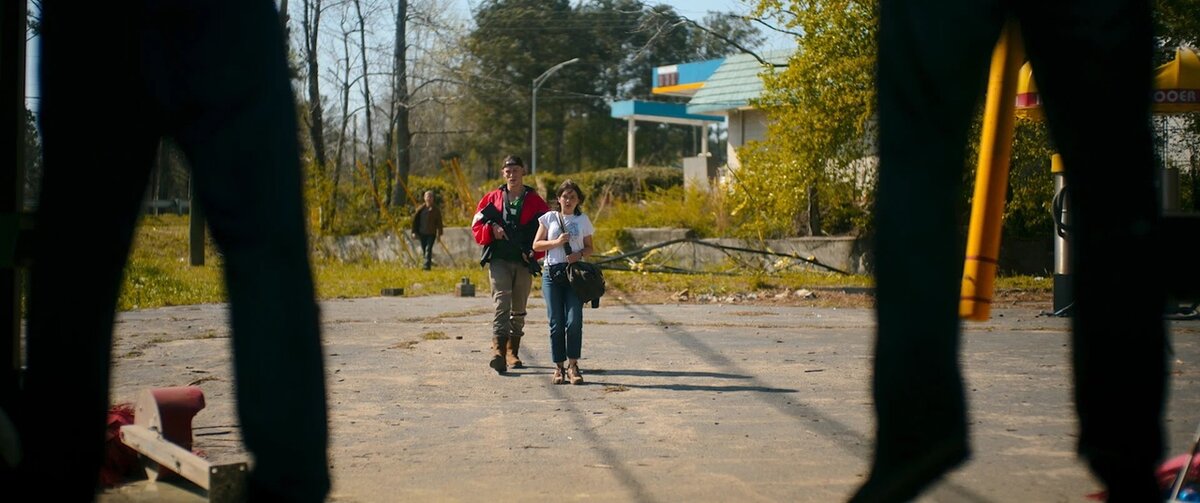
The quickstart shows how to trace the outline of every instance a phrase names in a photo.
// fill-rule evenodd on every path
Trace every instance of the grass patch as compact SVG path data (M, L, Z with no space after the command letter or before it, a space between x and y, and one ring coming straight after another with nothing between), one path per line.
M1028 291L1051 292L1053 289L1053 279L1050 277L1036 276L1012 276L1008 277L997 277L995 284L995 288L999 290L1023 290Z
M222 275L222 260L210 240L206 245L205 266L191 266L189 261L187 216L145 216L139 227L124 277L118 308L122 311L170 306L225 302L227 298ZM464 277L486 290L488 283L486 271L479 267L445 268L427 271L386 263L345 263L330 260L313 262L314 282L318 299L377 297L383 288L403 287L407 296L453 293L455 287Z
M118 307L122 311L127 310L168 306L223 302L226 298L221 272L219 255L210 243L206 243L205 256L206 267L194 267L190 265L188 249L188 218L174 215L146 216L141 223L136 234L129 262L125 271Z
M423 334L421 338L426 341L439 340L446 340L450 338L443 332L439 331L431 331Z
M168 306L224 302L227 298L223 282L221 257L210 243L206 246L206 267L189 266L187 216L146 216L140 225L126 272L119 302L120 311ZM834 273L806 271L730 275L720 274L676 274L630 271L605 271L610 295L627 297L632 301L662 301L679 291L688 290L692 298L706 294L719 297L757 292L777 293L788 290L841 288L866 290L874 287L873 277L863 275L848 276ZM451 293L464 276L477 286L477 295L489 296L487 271L474 265L425 271L396 264L375 262L353 263L323 260L313 262L315 288L319 299L375 297L385 288L403 287L408 297ZM1050 277L1015 276L996 278L997 291L1052 292ZM686 224L681 215L697 211L684 202L678 212L672 212L676 221L661 223L678 226ZM440 318L468 316L491 311L487 309L442 314ZM609 225L617 221L634 225L633 216L612 216ZM535 279L533 290L540 293L541 281ZM202 338L218 337L218 334L203 334Z
M406 267L392 263L367 262L361 263L345 263L333 260L322 260L313 263L317 296L322 299L341 298L357 298L378 296L383 288L404 288L406 297L436 294L449 294L454 292L454 287L465 277L477 286L477 295L480 288L487 288L488 280L486 271L479 267L453 268L442 268L429 271Z
M389 349L403 349L410 350L414 348L418 345L420 341L412 340L407 341L403 341L389 346Z

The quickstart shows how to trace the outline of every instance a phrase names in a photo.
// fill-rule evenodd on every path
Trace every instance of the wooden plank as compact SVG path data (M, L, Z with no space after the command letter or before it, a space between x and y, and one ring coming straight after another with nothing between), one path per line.
M204 459L164 439L159 432L140 425L126 425L121 427L120 433L122 442L141 454L188 479L206 490L210 488L210 473L211 463Z

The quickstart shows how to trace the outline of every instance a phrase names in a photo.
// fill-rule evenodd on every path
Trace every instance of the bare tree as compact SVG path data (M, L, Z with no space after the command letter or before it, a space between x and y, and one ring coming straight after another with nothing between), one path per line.
M339 190L343 177L351 176L354 183L364 177L377 187L386 204L397 206L409 201L405 192L418 160L437 171L437 161L447 149L447 137L451 144L464 141L463 131L446 131L446 124L462 123L444 115L461 113L455 108L447 108L444 94L459 94L462 83L446 77L451 72L445 60L457 57L456 39L462 32L448 0L320 0L322 26L314 26L317 17L310 14L308 29L321 32L317 39L307 32L293 42L303 57L312 54L319 58L319 67L307 71L311 75L323 70L317 89L326 91L309 102L336 100L340 109L322 107L325 160L333 165L331 178L338 203L343 203ZM360 157L367 168L363 174L350 159L347 147ZM329 208L327 222L347 207ZM381 29L385 21L393 26L389 33ZM379 84L381 77L391 79L384 87ZM307 5L319 0L301 0ZM349 175L340 172L349 166ZM310 80L308 92L314 94Z
M340 80L335 74L335 80L339 89L341 100L341 113L340 128L335 155L335 175L333 179L335 194L340 172L344 163L343 158L345 145L347 139L346 130L352 118L349 107L351 90L353 83L351 76L350 44L349 40L352 30L346 28L344 16L341 21L342 29L341 37L343 58L342 73Z
M393 80L392 124L394 143L394 153L395 182L391 196L391 203L395 206L401 205L405 200L408 182L410 169L412 137L409 126L409 102L407 56L408 52L407 33L408 0L397 0L395 23L394 67Z
M365 144L367 156L367 165L372 185L376 183L373 143L372 106L369 81L369 63L367 58L366 31L366 24L361 5L361 0L352 0L357 15L360 40L359 46L362 66L362 80L360 88L362 92L366 131Z
M307 86L309 105L309 132L316 164L320 169L324 169L327 163L327 157L324 130L323 108L319 85L320 74L319 65L318 36L322 11L321 0L303 0L303 11L302 24L304 39L304 57L307 70Z
M352 64L349 39L354 32L352 28L347 27L346 2L340 2L341 14L337 17L341 31L335 39L341 41L341 57L331 56L333 63L330 67L327 82L336 87L341 107L338 121L339 127L336 137L331 168L331 196L329 201L328 218L322 220L323 225L331 226L335 223L340 205L340 190L342 174L347 168L343 158L348 137L347 128L353 119L349 106L350 96L354 81L351 76ZM350 175L353 183L353 166Z

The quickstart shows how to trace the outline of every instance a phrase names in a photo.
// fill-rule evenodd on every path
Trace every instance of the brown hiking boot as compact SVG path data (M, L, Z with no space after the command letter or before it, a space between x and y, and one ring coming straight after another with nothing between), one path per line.
M521 337L517 336L510 336L508 339L506 356L506 360L508 367L516 369L524 368L523 362L520 359L518 353L520 345L520 341Z
M552 380L552 384L556 385L565 384L564 369L562 364L556 364L553 375Z
M497 373L502 374L507 370L504 353L508 342L509 337L493 337L492 342L492 356L488 366L494 369Z
M576 361L568 364L566 368L566 377L572 385L576 385L581 384L584 382Z

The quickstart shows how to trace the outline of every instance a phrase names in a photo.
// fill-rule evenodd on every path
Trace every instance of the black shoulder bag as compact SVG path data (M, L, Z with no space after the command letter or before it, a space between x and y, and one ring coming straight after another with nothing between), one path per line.
M585 303L591 302L594 309L598 307L600 298L605 293L606 285L601 269L594 264L582 261L582 256L580 261L565 264L565 276L575 294ZM569 242L564 245L565 254L569 256L573 252ZM566 231L565 221L560 211L559 216L561 230Z

